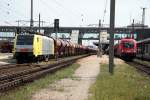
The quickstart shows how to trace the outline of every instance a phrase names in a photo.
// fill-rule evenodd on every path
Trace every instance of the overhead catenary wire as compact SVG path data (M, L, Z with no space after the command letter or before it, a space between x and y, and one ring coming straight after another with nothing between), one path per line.
M102 23L103 21L103 25L104 24L107 11L107 2L109 1L106 0L104 1L106 1L105 4L103 16Z
M65 14L67 12L67 13L69 16L79 16L80 17L81 14L80 13L75 13L78 12L77 10L73 11L65 6L64 5L56 0L52 0L53 4L60 8L61 10L65 10L60 13ZM57 9L57 11L59 10ZM43 0L44 1L44 0ZM48 3L47 3L48 4ZM62 8L62 9L61 8Z
M2 11L3 15L2 15L4 18L8 18L8 15L5 14L7 13L6 9L5 9L1 6L2 7L0 10L0 11ZM9 21L6 21L6 20L5 21L2 21L1 25L3 23L4 24L4 23L8 25L11 25L12 26L12 24ZM6 12L4 13L4 12ZM3 8L3 9L2 8Z
M65 6L61 3L56 0L53 0L53 2L54 2L59 6L63 8L64 10L68 10L67 11L72 13L72 14L80 16L80 12L77 10L73 8L71 8L75 10L73 11L70 9L66 8L66 6Z
M22 13L13 8L13 5L12 7L11 2L9 2L2 0L5 2L1 3L0 7L1 5L1 10L0 11L2 11L1 15L2 14L6 19L10 19L8 17L12 16L10 15L16 16L14 17L19 19L20 18L18 17L23 18L21 17L26 15ZM9 23L10 25L14 25L12 24L11 24L9 20L9 22L7 21L5 21L3 22L8 24ZM16 22L15 20L14 22Z
M13 18L15 15L15 19L16 18L20 19L18 18L22 19L22 16L26 16L26 14L20 12L13 8L13 7L10 2L4 1L2 5L2 3L0 4L1 6L1 10L0 10L3 14L4 17L8 19L10 18L7 18L11 15L13 15ZM9 4L9 7L8 7L5 5ZM8 10L9 12L9 14L5 14L7 13ZM19 20L17 21L13 21L16 22L21 21ZM8 23L10 21L7 21L7 25ZM27 24L22 24L24 25L28 24L26 23ZM5 21L4 23L6 23ZM24 19L24 21L25 21L25 20ZM12 24L11 23L11 25L12 25Z
M51 7L52 6L48 4L50 3L46 3L44 0L40 0L40 4L43 4L46 8L47 6L47 9L52 11L54 15L55 14L56 16L56 13L59 13ZM51 15L53 14L49 12L50 16Z
M40 2L47 7L48 10L51 8L51 10L53 10L53 13L57 16L59 15L59 19L62 15L68 15L66 17L70 19L70 18L73 18L73 17L78 15L80 17L80 14L75 14L74 12L68 9L69 9L64 7L62 4L56 1L56 2L53 2L53 5L58 6L58 8L57 9L53 9L53 7L48 3L45 0L40 0ZM51 12L50 15L52 16ZM53 15L53 17L56 17ZM68 22L70 22L69 20ZM61 10L58 9L61 9ZM60 11L61 11L61 14ZM56 3L54 4L54 3ZM62 8L64 8L62 9ZM62 11L62 10L64 10ZM56 14L56 13L58 13ZM56 2L57 2L57 3ZM55 8L56 8L56 7Z
M12 4L9 3L9 7L4 6L4 4L2 8L4 7L6 9L12 12L14 12L20 16L20 17L25 16L25 14L20 12L17 10L13 8L13 6L10 5ZM4 2L6 6L8 4L5 0ZM12 8L8 8L10 7L11 6L11 7ZM13 10L12 11L12 9L13 9Z
M60 16L65 14L65 12L69 9L66 9L62 6L64 5L62 5L56 1L55 2L53 1L55 4L55 5L64 9L66 10L62 11L61 12L60 14L60 10L57 8L58 9L54 8L56 9L52 8L52 6L48 3L47 4L45 0L40 0L42 4L44 4L49 10L51 8L52 11L53 9L53 12L55 15L59 14ZM73 14L68 14L68 16L71 16ZM62 9L61 8L61 10L62 10ZM72 13L73 13L73 12L72 11ZM58 14L56 14L56 13L57 13ZM51 15L52 15L52 14L51 13Z

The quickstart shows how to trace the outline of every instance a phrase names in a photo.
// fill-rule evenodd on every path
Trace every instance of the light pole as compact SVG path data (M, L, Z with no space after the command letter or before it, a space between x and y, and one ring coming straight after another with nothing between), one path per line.
M39 32L40 34L40 29L41 25L40 27L41 22L40 24L41 20L41 16L39 12Z
M145 25L145 12L146 8L140 8L143 10L142 13L142 25Z
M111 0L110 7L110 33L109 31L110 35L110 40L109 44L110 42L109 47L109 71L112 75L113 74L114 66L114 34L115 20L115 0Z
M30 27L33 28L33 0L31 0L31 16L30 23Z
M98 57L102 57L102 54L101 51L102 53L101 48L101 39L100 41L101 37L101 34L100 36L101 32L101 20L99 20L99 42L98 49L99 47L98 53Z

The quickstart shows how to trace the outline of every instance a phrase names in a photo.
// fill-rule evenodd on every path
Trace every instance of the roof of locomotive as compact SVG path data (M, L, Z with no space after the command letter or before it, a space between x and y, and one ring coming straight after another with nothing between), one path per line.
M120 43L121 42L131 41L136 42L136 40L131 38L123 38L125 39L121 39Z
M21 36L26 35L32 36L36 34L23 33L17 35L23 35Z

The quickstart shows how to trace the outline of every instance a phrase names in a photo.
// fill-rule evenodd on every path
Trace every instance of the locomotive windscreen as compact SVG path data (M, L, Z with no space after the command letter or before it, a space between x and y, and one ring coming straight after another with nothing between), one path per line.
M124 42L123 45L124 48L134 48L134 43L132 42Z
M34 35L18 35L17 40L17 45L33 45L33 39Z

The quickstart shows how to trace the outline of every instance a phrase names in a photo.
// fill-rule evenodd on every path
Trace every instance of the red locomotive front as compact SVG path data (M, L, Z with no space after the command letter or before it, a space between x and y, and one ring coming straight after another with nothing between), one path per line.
M136 41L134 39L130 39L126 38L128 39L121 39L120 43L119 44L115 49L118 49L116 50L115 50L115 54L120 57L124 59L129 61L133 59L136 55L136 50L137 46L136 45Z

